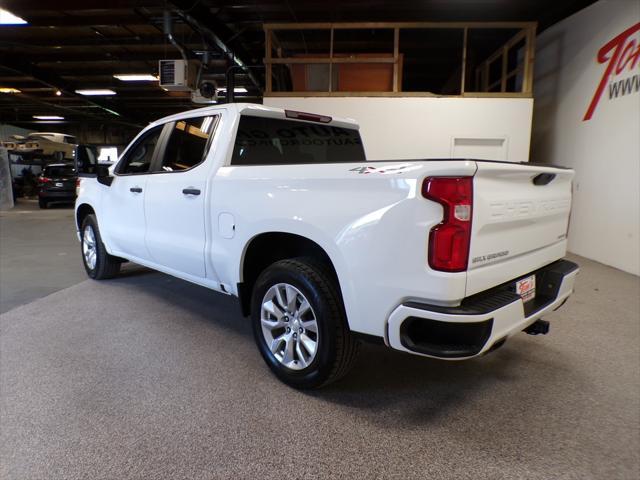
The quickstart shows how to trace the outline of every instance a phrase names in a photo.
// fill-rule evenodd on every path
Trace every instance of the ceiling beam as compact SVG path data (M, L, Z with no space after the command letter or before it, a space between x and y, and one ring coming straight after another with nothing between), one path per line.
M102 15L80 15L74 16L70 15L58 16L27 17L25 18L29 23L30 28L72 27L105 26L146 25L148 24L142 19L135 15L119 14L121 15L106 12ZM15 14L19 15L19 12L12 10ZM15 28L25 28L23 27L12 27Z
M96 81L100 83L104 81L104 77L113 78L113 73L153 73L157 68L157 58L154 62L154 68L150 69L145 63L131 62L125 63L120 65L116 62L94 62L83 65L82 63L72 62L57 63L49 62L39 65L42 69L46 67L47 71L55 72L57 76L66 79L70 82L74 81L82 82L83 87L87 81ZM34 82L29 78L18 79L13 73L7 75L4 71L0 71L0 81L3 82L5 77L10 77L6 82L15 81L21 81L30 84ZM224 76L224 65L215 65L221 67L221 70L215 69L214 74L220 75L223 80ZM237 73L238 77L242 76L242 73Z
M122 107L115 102L101 99L100 100L80 95L74 92L77 87L67 82L58 76L43 70L34 65L23 60L0 54L0 66L31 77L47 86L59 90L65 94L83 99L85 102L96 106L116 117L118 116L123 117L123 121L127 121L135 118L129 113L122 109Z
M34 38L33 36L16 41L12 40L0 40L0 48L10 47L39 48L55 49L59 51L60 47L111 46L155 46L159 45L163 46L169 43L164 36L160 35L113 36L109 37L95 35L91 36L67 36L63 38L56 39L48 38ZM186 45L193 46L195 50L201 47L201 42L182 42Z
M142 53L118 52L109 52L89 48L83 52L65 52L62 50L52 50L51 52L22 54L27 57L30 62L35 63L45 63L49 62L57 64L69 62L85 62L89 63L100 62L110 62L114 63L129 62L153 62L157 65L158 59L173 58L180 58L180 54L172 49L166 53L164 49L159 48L155 51L150 51Z
M107 8L112 9L125 9L131 7L131 0L111 0L107 3L99 1L83 0L56 0L54 4L40 0L3 0L3 7L16 13L22 13L57 10L60 11L65 10L80 11L106 11ZM151 7L159 5L157 0L135 0L136 6L143 7Z
M116 123L141 128L141 124L128 121L124 119L113 118L108 118L103 115L98 115L90 111L83 111L72 107L68 107L45 101L33 96L25 94L10 94L2 96L2 103L15 105L15 108L10 107L1 109L5 111L10 109L18 112L23 102L40 105L50 109L63 112L67 112L77 116L94 118L104 123ZM5 119L3 114L2 121L11 122L9 119Z

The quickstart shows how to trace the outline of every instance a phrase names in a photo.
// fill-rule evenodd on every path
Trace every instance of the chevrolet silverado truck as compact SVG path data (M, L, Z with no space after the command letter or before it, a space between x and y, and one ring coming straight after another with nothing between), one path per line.
M123 261L131 261L238 298L243 314L251 317L256 345L269 368L284 382L297 388L317 388L341 377L349 370L361 341L373 341L403 352L446 360L470 359L493 351L518 332L546 333L549 323L540 319L560 307L572 293L579 266L565 259L573 170L551 166L461 159L389 161L367 161L358 125L351 120L248 104L226 104L170 116L149 125L131 143L113 167L90 166L91 174L80 174L75 215L84 266L90 278L100 280L116 276Z

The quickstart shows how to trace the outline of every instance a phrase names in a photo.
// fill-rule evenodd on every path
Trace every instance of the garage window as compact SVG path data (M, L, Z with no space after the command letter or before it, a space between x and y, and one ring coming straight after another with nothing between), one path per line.
M358 130L307 122L250 116L242 116L240 120L231 163L233 165L266 165L362 162L366 161L364 150Z
M216 116L207 116L205 117L197 117L176 121L173 126L161 164L161 171L169 172L182 171L190 169L203 162L208 151L208 147L213 134L218 117Z

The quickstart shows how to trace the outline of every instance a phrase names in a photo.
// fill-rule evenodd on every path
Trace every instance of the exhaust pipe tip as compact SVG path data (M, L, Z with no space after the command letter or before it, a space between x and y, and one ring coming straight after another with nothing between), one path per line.
M539 319L524 330L524 332L530 335L545 335L549 333L550 327L550 322L540 319Z

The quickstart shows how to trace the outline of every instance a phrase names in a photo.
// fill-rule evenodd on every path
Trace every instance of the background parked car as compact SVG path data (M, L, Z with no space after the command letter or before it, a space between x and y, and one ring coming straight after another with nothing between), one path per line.
M4 143L9 152L27 158L36 156L47 157L53 157L58 161L73 160L78 142L74 136L59 133L39 132L32 132L25 137L18 135L13 135L12 140Z
M74 202L76 197L76 181L78 177L74 164L66 163L56 163L45 166L42 173L38 178L38 196L40 208L48 208L49 204L55 202Z

